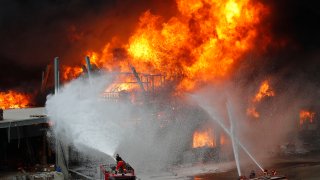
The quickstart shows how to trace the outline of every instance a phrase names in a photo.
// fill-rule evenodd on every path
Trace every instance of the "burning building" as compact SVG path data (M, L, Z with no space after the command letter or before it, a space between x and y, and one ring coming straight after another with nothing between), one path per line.
M31 100L31 95L26 94L12 91L7 91L9 92L0 92L0 109L7 109L24 108L30 106Z
M222 89L217 95L207 94L207 101L219 101L220 96L230 100L232 96L238 96L238 102L234 103L237 116L236 124L247 131L241 132L245 138L257 143L264 132L268 132L265 127L275 127L283 130L275 130L274 135L280 143L287 132L292 130L291 124L297 123L300 131L317 129L317 110L301 109L302 106L309 107L306 99L292 104L303 104L295 107L286 99L295 98L294 94L311 99L318 96L317 92L301 90L305 93L295 92L293 73L302 69L309 69L307 65L300 67L298 61L291 63L281 60L287 45L292 43L290 37L280 35L283 28L275 28L273 23L278 21L276 14L278 5L261 1L241 0L229 0L225 1L213 0L182 0L138 3L128 0L120 2L106 2L105 6L90 4L95 7L94 12L84 13L79 21L76 15L67 15L76 19L72 23L59 21L57 29L64 29L62 35L51 31L50 38L56 49L38 52L35 59L47 59L41 68L48 65L42 76L40 92L31 95L9 91L0 92L0 108L4 109L29 107L34 96L42 95L42 101L54 91L52 58L58 55L61 61L60 72L54 75L61 80L62 91L77 78L85 81L92 76L106 74L109 82L99 94L99 100L120 103L126 102L133 106L130 118L136 123L144 127L143 117L153 123L152 128L157 127L156 133L150 135L166 148L179 153L179 158L171 157L175 162L170 161L171 164L192 157L196 159L206 153L205 157L210 160L219 156L217 152L224 146L231 146L229 138L217 124L211 123L215 117L208 116L208 111L185 99L190 94L201 94L203 89L209 87L210 91ZM185 130L173 138L187 154L180 153L179 145L163 143L174 128ZM119 12L128 12L122 8L131 6L138 11L123 18L119 17ZM78 94L79 100L86 99L91 89ZM97 117L97 111L82 110L90 114L92 119ZM91 85L95 88L101 84L92 79ZM80 113L75 111L73 115L81 120ZM55 16L54 21L61 20L61 16ZM67 112L61 119L70 117ZM74 4L81 9L83 4ZM61 106L68 103L60 100ZM231 125L225 120L228 129ZM33 59L29 54L26 58ZM223 111L222 119L226 117ZM283 86L294 87L287 89ZM273 58L279 54L280 58ZM312 93L312 97L305 96ZM289 119L295 123L288 123ZM269 147L274 144L268 142ZM299 47L299 42L294 47ZM86 63L89 58L91 63ZM288 74L285 69L290 69ZM96 105L96 109L102 110ZM107 123L114 125L112 121Z

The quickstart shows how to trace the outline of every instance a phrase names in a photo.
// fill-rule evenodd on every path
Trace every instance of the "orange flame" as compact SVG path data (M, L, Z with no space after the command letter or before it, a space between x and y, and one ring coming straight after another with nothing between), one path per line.
M247 108L247 115L255 118L259 118L260 116L259 112L257 111L255 105L259 102L264 98L266 97L270 97L275 96L275 94L273 90L271 88L268 81L266 79L261 85L259 89L259 90L255 96L252 100L250 107Z
M63 80L67 80L68 81L76 78L80 76L80 75L83 71L83 69L79 67L72 67L68 66L64 66L62 67L63 75Z
M261 115L257 112L255 107L251 107L247 108L247 115L251 116L255 118L259 118L260 116Z
M257 36L256 26L259 24L261 16L267 10L260 4L254 4L247 0L232 0L226 1L210 0L176 0L181 17L173 17L167 22L163 22L161 17L153 15L148 11L141 16L139 27L133 36L129 39L128 52L132 59L132 64L137 64L141 71L149 70L162 72L164 71L171 77L177 74L184 77L178 88L185 90L193 90L196 86L196 82L200 80L205 81L226 77L235 62L239 60L244 53L253 48L254 41Z
M260 87L260 88L258 92L255 97L254 96L253 102L260 102L262 98L267 97L271 97L275 95L275 94L272 89L271 89L267 80L265 81L264 81Z
M96 65L97 67L101 67L103 65L103 61L102 63L101 59L99 59L99 55L95 52L93 51L89 51L86 53L87 55L90 59L90 63Z
M153 73L166 73L166 77L170 80L179 80L177 90L189 91L194 90L199 84L228 77L235 63L240 61L243 55L256 47L254 44L258 37L261 21L268 13L268 9L262 4L248 0L176 0L178 11L178 15L170 18L166 21L160 16L154 15L148 10L140 17L138 27L125 45L117 46L124 51L117 54L114 47L116 42L109 42L103 47L101 52L89 51L85 53L91 58L91 62L101 68L104 68L109 71L116 70L122 72L130 71L129 64L135 66L138 72ZM270 42L263 42L262 46L266 45Z
M193 148L206 147L214 147L216 146L214 137L213 133L211 129L208 129L204 131L195 131L193 135Z
M22 93L11 91L7 91L9 92L0 92L0 108L2 109L19 108L23 108L27 107L30 103L30 96Z
M308 121L311 123L313 123L315 115L315 112L313 112L305 110L301 110L300 113L300 125L301 125Z
M108 87L107 88L105 91L106 92L115 92L126 91L134 89L132 88L132 84L126 83L114 83L112 84Z

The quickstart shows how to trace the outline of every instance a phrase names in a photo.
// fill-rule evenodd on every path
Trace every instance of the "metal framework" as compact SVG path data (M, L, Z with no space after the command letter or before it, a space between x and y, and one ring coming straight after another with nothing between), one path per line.
M104 91L103 97L107 99L117 99L121 97L121 93L122 89L121 90L121 85L125 84L129 86L131 87L129 88L135 87L140 88L145 95L149 95L153 96L157 93L157 89L163 87L166 81L165 75L161 74L155 74L137 73L133 67L132 68L133 72L126 72L116 73L115 75L118 79L114 84L113 88L109 89L109 91L105 92Z

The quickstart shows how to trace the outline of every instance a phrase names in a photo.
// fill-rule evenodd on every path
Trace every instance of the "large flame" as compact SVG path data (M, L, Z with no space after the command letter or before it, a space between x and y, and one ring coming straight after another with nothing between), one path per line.
M27 107L30 103L30 96L26 94L21 93L13 91L10 91L6 92L0 92L0 108L2 109L19 108L23 108Z
M194 89L198 82L205 82L209 80L213 80L227 76L234 63L240 59L242 55L253 48L257 32L256 28L260 21L261 13L267 12L261 4L254 4L248 0L231 0L227 1L217 0L176 0L180 16L171 18L166 23L158 16L152 15L148 10L140 19L139 27L129 41L127 48L133 64L137 65L141 71L166 72L169 77L181 76L182 80L178 87L188 91Z
M305 110L301 110L300 113L300 125L305 124L303 123L308 122L313 123L315 116L315 112Z
M106 43L100 52L89 51L84 53L91 57L92 63L108 70L116 70L122 72L130 71L129 65L135 66L138 72L153 73L165 73L168 80L179 80L177 88L179 90L188 91L193 90L199 85L206 82L225 78L229 75L235 63L239 62L244 54L257 47L255 45L259 31L259 26L262 20L268 12L268 9L262 4L248 0L176 0L178 15L170 18L166 21L160 16L152 14L149 10L140 17L138 27L129 39L127 44L123 44L116 53L113 42ZM262 42L261 46L266 46L268 42Z
M193 143L192 147L194 148L205 147L215 147L216 145L213 133L214 132L210 129L206 129L208 130L200 131L195 131L193 135Z

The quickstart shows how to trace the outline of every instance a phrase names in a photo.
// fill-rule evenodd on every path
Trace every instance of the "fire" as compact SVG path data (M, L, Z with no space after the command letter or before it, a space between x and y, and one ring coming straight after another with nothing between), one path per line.
M264 17L268 14L268 10L263 4L250 0L176 0L177 8L178 12L176 16L169 18L166 22L162 16L152 14L150 11L146 11L140 18L136 29L132 34L127 43L122 43L120 46L113 40L109 42L102 48L101 52L89 51L85 53L91 58L91 62L100 68L104 68L109 71L115 71L126 72L130 70L129 65L136 67L137 72L154 73L165 73L168 80L179 80L176 90L189 91L194 90L197 86L206 82L227 78L231 73L233 66L242 59L242 56L251 50L256 49L255 42L258 37L261 22ZM116 45L120 50L120 54L115 53ZM262 42L262 46L266 46L269 42ZM74 71L75 74L80 71Z
M22 93L11 91L7 91L9 92L0 92L0 108L2 109L19 108L23 108L27 107L30 103L30 96Z
M252 100L251 99L251 103L250 107L247 108L247 115L248 115L255 118L259 118L260 116L259 112L256 109L256 104L262 100L262 99L266 97L270 97L275 96L275 94L273 90L271 88L268 81L266 79L265 82L264 80L260 86L259 90Z
M112 84L108 87L107 88L105 91L106 92L116 92L125 91L132 90L132 88L131 84L127 83L114 83Z
M260 87L259 92L258 92L253 100L253 102L260 102L262 98L266 97L270 97L275 95L275 94L272 89L271 89L268 81L266 81L268 80L264 81Z
M301 110L300 113L300 125L304 124L307 120L308 121L311 123L313 123L315 116L315 112L313 112L305 110Z
M68 66L64 66L62 67L63 73L63 80L71 80L76 78L80 76L80 75L83 71L83 69L79 67L72 67Z
M214 137L213 133L211 129L208 129L204 131L195 131L193 135L193 148L204 147L214 147L216 146Z
M99 58L99 56L96 52L92 51L89 51L86 53L87 55L90 59L90 63L96 65L98 67L102 66L103 64Z
M227 22L232 23L233 23L234 16L235 17L239 17L240 15L240 11L239 7L237 3L233 1L228 1L226 5L226 16Z
M257 112L255 107L251 107L247 108L247 115L251 116L255 118L259 118L260 116L261 115Z
M233 0L226 1L190 0L176 0L181 17L173 17L167 22L163 22L161 17L153 15L148 11L141 16L139 27L134 34L129 40L128 48L128 52L132 59L132 64L138 64L141 71L150 70L154 71L166 72L171 77L178 74L183 78L178 88L186 90L191 90L195 88L198 81L208 81L226 77L235 62L240 60L241 56L253 48L254 41L257 36L257 32L256 28L260 21L260 17L266 9L260 4L254 4L248 0L239 1Z
M220 139L220 143L221 145L225 145L227 143L227 139L224 134L221 134Z

